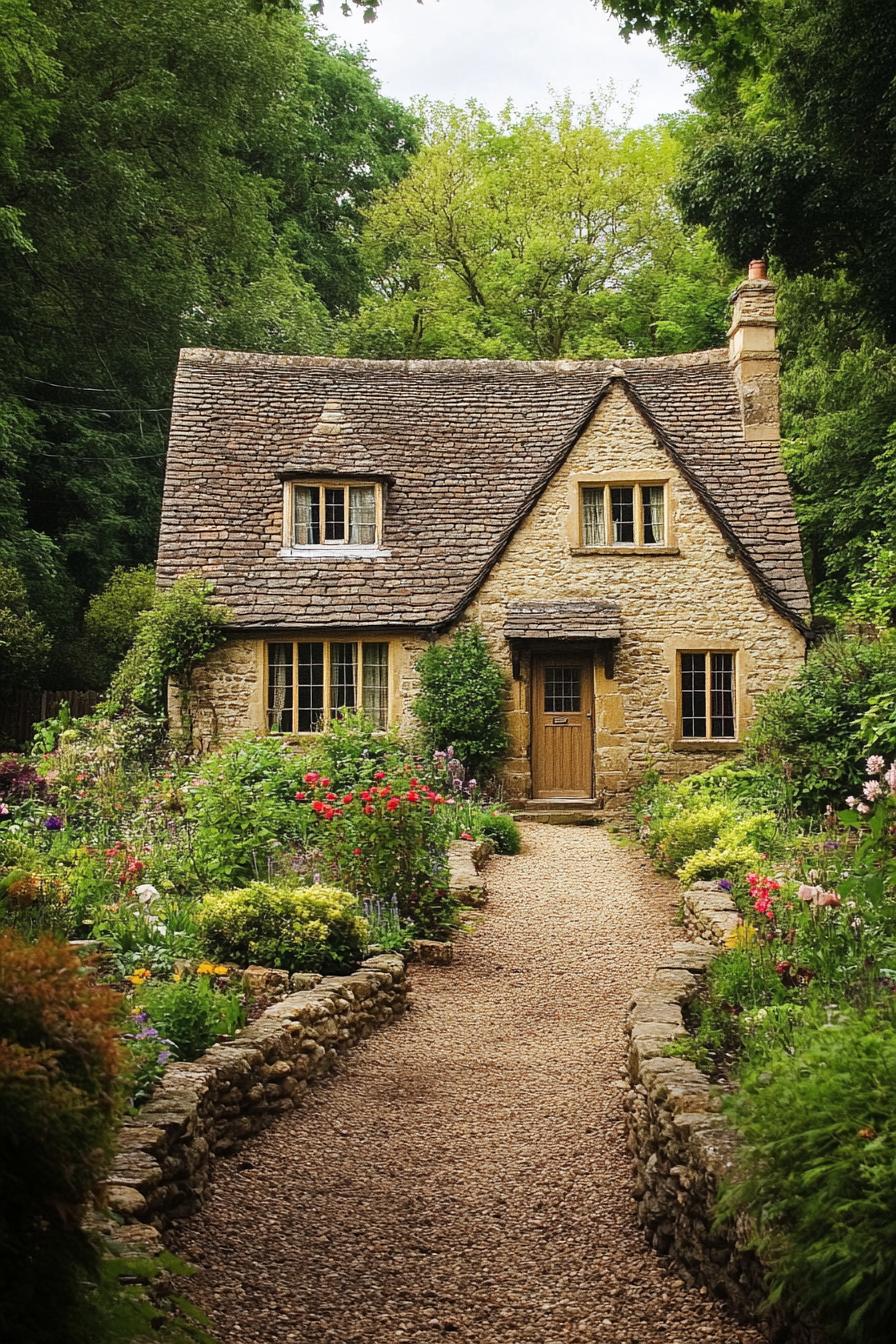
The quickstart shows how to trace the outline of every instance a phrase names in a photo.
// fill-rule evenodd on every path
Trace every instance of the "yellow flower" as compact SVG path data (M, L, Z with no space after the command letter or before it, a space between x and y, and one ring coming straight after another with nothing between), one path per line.
M146 968L137 968L133 973L125 977L129 982L138 987L142 986L145 982L151 978L151 971Z
M173 974L172 979L174 983L179 983L183 976L182 970L176 970Z
M220 964L214 967L214 974L218 976L228 975L231 969L226 965Z
M751 924L740 924L725 937L725 946L731 949L745 949L755 942L757 935L755 927Z
M202 961L196 968L196 973L200 975L214 975L218 973L214 964L208 961Z

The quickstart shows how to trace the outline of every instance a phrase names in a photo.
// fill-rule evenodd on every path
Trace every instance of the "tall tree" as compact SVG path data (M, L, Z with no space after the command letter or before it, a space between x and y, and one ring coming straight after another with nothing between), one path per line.
M729 260L770 253L788 274L832 275L842 268L866 310L882 322L888 339L896 341L896 248L891 244L896 223L896 27L892 7L877 0L604 0L605 7L622 19L626 31L653 31L697 76L696 104L702 115L694 130L682 169L679 197L687 219L705 226Z
M311 352L329 348L334 318L356 304L364 276L356 254L361 212L375 190L402 173L415 139L415 119L381 94L364 60L320 36L297 6L265 0L5 0L0 45L0 472L0 558L23 572L35 605L57 633L67 637L86 594L97 590L117 565L153 559L172 374L180 344L224 344Z
M374 281L372 293L340 336L347 352L369 355L556 356L608 356L699 348L721 339L730 273L698 230L684 230L668 193L679 153L670 129L633 130L613 124L608 107L598 102L581 109L564 99L545 112L515 113L511 106L495 119L479 106L423 105L427 126L424 144L404 179L381 191L368 212L364 246Z

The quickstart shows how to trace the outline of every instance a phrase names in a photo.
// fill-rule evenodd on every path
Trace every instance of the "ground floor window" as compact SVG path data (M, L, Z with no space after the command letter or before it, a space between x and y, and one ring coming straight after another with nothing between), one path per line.
M698 652L680 652L680 711L681 737L687 739L736 739L736 709L735 656L733 652Z
M276 733L317 732L342 708L363 709L378 728L385 729L388 721L389 682L389 643L377 641L296 640L267 643L267 719L269 731Z

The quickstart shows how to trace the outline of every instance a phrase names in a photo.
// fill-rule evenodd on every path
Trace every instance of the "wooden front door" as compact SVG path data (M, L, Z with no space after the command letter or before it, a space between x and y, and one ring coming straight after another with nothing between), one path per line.
M533 659L532 704L532 760L533 794L534 798L590 798L592 794L593 742L593 666L591 658L586 656L539 656Z

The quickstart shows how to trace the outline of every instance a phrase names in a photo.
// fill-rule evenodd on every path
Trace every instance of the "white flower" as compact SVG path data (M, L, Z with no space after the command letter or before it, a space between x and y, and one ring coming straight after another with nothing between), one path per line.
M885 764L884 758L876 753L868 757L866 763L866 772L870 775L879 775L884 768Z
M881 795L882 789L880 781L876 779L870 779L864 784L863 791L865 798L869 801L874 801Z
M135 895L142 904L149 905L160 897L160 892L151 884L145 883L135 887Z

